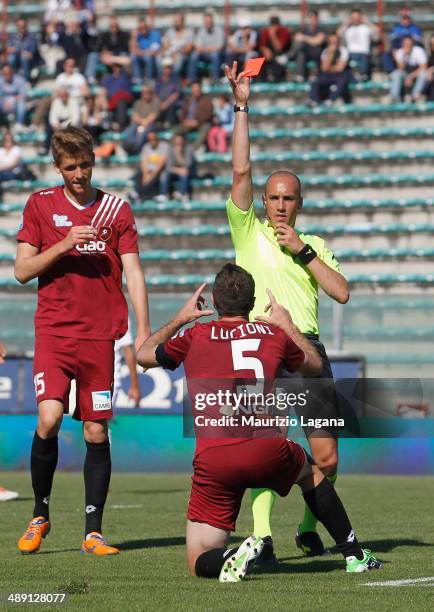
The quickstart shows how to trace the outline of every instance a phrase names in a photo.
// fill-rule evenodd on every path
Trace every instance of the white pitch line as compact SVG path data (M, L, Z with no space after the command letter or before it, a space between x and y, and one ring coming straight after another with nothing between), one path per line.
M362 583L362 586L399 586L412 585L417 583L432 582L434 583L434 576L430 577L426 577L414 579L393 580L381 582L374 582Z
M111 508L116 509L126 509L135 508L139 508L143 507L143 504L136 504L134 505L112 505Z

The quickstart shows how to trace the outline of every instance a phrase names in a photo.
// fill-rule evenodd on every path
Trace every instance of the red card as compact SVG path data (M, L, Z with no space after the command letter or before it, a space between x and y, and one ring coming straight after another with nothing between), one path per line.
M247 61L244 67L244 71L250 73L245 76L254 77L258 76L262 68L263 64L265 60L265 57L260 57L258 58L254 58L247 60Z

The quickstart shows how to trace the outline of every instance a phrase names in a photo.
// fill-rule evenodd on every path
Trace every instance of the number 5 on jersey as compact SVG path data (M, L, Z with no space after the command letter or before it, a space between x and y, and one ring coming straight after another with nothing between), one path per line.
M45 393L45 383L43 378L44 374L44 372L38 372L34 377L34 382L35 392L37 397Z

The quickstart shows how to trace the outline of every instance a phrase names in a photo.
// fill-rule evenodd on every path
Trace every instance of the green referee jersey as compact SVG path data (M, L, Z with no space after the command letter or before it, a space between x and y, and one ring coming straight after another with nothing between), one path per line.
M255 306L250 315L251 319L264 313L264 309L269 300L265 289L270 289L278 302L289 310L294 323L302 333L319 334L318 313L318 284L308 268L299 263L288 249L280 247L274 233L274 229L267 221L261 222L256 215L253 203L248 211L240 210L229 197L226 205L231 235L236 255L236 263L251 273L255 281ZM318 236L304 234L296 230L301 240L314 248L319 258L334 270L340 273L340 267L332 252L326 248L324 240Z

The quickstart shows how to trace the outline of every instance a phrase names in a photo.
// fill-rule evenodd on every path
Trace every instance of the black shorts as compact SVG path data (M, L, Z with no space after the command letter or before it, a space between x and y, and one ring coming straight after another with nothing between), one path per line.
M339 405L334 383L331 365L324 346L319 340L317 335L310 334L303 335L314 345L322 360L323 367L319 376L314 378L306 377L297 372L292 373L283 368L280 370L278 386L286 388L286 392L307 393L307 401L305 406L300 406L297 402L294 407L294 411L302 424L306 437L317 431L320 436L322 431L337 437L338 435L339 427L333 423L338 419L340 414ZM304 425L309 419L324 419L332 424L323 424L319 427Z

